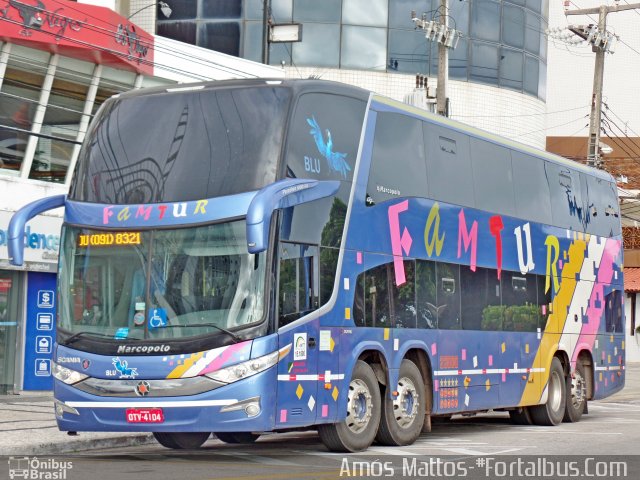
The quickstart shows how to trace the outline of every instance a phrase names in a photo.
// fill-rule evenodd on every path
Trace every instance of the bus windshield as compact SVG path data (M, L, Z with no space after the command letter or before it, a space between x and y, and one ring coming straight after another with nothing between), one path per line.
M95 117L79 155L76 177L70 192L70 199L95 203L124 204L142 204L204 199L257 190L275 181L291 94L287 88L265 86L258 88L218 88L201 86L178 88L170 94L163 92L132 94L108 100Z
M59 328L72 334L94 334L100 337L167 340L209 334L218 334L229 329L236 331L262 321L264 313L266 255L247 253L245 221L235 221L226 223L170 230L107 231L65 226L60 262L59 293L60 305Z

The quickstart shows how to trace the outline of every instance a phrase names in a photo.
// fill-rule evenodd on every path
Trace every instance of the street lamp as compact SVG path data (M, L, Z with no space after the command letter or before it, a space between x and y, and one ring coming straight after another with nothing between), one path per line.
M127 17L127 21L142 11L148 8L158 5L161 11L166 18L170 17L172 13L172 9L166 2L162 1L157 1L143 7L131 14Z

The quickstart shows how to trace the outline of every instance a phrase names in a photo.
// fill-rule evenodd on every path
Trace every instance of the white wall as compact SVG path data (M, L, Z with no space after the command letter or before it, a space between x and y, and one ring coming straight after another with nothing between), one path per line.
M626 320L625 329L625 340L626 362L640 362L640 335L637 340L636 337L630 334L631 318L631 301L627 294L625 294L625 316ZM640 298L637 298L636 303L636 326L640 325Z
M206 80L219 80L235 78L253 78L257 77L270 78L284 78L284 71L279 67L270 66L203 48L195 46L160 36L155 36L154 65L154 75L179 82L194 82Z
M449 80L448 95L450 97L452 118L488 131L545 150L546 139L545 126L545 103L537 98L510 90L469 82ZM307 78L312 75L318 76L322 79L337 81L357 86L403 102L404 95L413 91L415 86L415 76L391 73L353 70L295 67L285 67L287 78ZM429 79L429 85L436 85L436 79Z
M589 129L584 127L588 122L592 93L595 55L587 45L569 47L565 43L549 38L547 84L548 132L548 136L586 136ZM615 53L605 55L605 68L603 92L603 99L620 119L613 117L623 130L626 120L631 130L627 132L629 136L637 136L630 131L640 132L640 95L638 95L638 84L640 76L640 11L633 10L609 14L607 18L607 30L617 34L628 46L618 42ZM550 0L549 28L565 27L569 24L598 24L598 15L586 16L564 16L563 0ZM571 9L596 7L603 3L614 4L611 0L572 0ZM621 132L614 129L614 133L622 137ZM554 112L571 109L571 111L559 113Z

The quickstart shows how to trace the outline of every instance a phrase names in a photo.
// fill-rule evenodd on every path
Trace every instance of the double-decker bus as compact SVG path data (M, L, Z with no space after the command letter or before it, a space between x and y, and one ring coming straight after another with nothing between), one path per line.
M9 229L12 262L21 264L25 221L44 210L65 206L59 265L54 381L56 422L62 431L147 431L169 448L197 448L213 433L225 443L253 442L262 432L314 428L330 451L361 451L375 440L384 445L408 445L430 429L432 417L491 410L506 410L516 424L552 425L580 420L590 400L606 397L624 386L623 286L621 232L616 186L611 175L348 85L315 80L241 80L157 88L121 94L106 101L94 119L81 150L69 195L35 201L15 214Z

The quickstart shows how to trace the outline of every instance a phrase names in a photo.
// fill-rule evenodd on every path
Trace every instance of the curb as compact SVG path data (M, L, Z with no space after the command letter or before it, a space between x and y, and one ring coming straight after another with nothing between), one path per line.
M154 443L156 442L152 434L140 434L117 437L100 438L85 440L72 440L68 441L63 444L55 443L47 443L31 446L24 446L17 448L11 448L6 450L2 455L42 455L69 454L83 452L93 450L114 448L138 446Z

